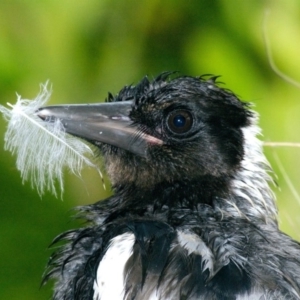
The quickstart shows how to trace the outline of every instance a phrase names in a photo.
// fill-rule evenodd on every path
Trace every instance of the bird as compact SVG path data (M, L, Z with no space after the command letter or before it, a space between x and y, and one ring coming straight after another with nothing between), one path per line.
M137 85L126 85L116 96L109 93L105 103L46 106L39 109L36 114L47 123L59 119L66 132L95 146L104 158L104 166L112 184L113 196L95 203L77 208L78 216L86 221L86 225L78 229L72 229L58 236L53 243L64 243L51 255L44 280L55 280L53 299L109 300L245 300L300 299L300 244L279 230L278 215L274 194L269 186L273 181L272 169L263 153L257 114L249 103L241 101L232 91L223 87L217 76L205 75L194 77L171 72L165 72L150 80L146 75Z

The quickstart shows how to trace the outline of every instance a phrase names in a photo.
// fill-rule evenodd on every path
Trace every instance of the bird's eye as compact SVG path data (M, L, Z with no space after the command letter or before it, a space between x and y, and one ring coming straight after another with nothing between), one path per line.
M191 128L193 124L193 120L192 115L189 111L185 110L175 110L170 113L167 117L166 121L168 129L173 133L178 134L180 134L188 132Z

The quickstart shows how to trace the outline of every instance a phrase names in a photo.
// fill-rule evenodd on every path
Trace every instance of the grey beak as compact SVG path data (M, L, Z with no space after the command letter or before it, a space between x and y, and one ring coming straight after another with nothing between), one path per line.
M37 115L43 120L47 122L53 122L58 118L68 133L97 144L99 142L109 144L131 152L140 156L146 157L149 145L159 145L163 144L162 140L147 134L140 132L137 127L128 116L132 108L132 101L126 101L122 102L114 102L95 104L65 105L42 107L37 111Z

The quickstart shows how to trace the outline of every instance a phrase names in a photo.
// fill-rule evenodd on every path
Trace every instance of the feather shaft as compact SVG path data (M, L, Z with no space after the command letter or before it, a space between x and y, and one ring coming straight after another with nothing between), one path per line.
M37 97L33 100L24 100L19 95L16 104L7 103L10 109L0 105L0 111L5 119L8 123L7 130L5 134L5 149L9 151L17 156L16 166L21 173L23 183L28 180L31 182L32 187L36 188L40 196L47 190L57 195L55 186L57 181L62 194L63 190L63 169L66 168L79 177L82 169L85 165L96 169L102 179L103 186L104 186L103 177L99 168L91 159L93 155L92 149L83 141L66 133L60 121L50 122L43 121L36 115L36 111L47 102L51 94L47 89L47 83L41 86L41 90Z

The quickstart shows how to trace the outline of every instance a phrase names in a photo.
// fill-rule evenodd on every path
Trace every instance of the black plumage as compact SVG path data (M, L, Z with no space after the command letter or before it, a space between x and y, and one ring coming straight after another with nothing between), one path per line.
M54 299L109 299L100 291L107 288L105 280L99 280L100 267L110 250L127 245L131 250L122 268L124 290L118 299L225 299L300 299L300 244L278 230L277 211L272 193L268 185L270 168L262 152L261 142L257 138L256 114L249 109L249 105L242 102L230 91L219 87L215 77L204 76L197 78L183 76L175 77L167 72L150 81L146 77L136 86L126 86L115 96L109 95L106 104L84 106L48 107L40 109L39 116L47 122L59 117L67 132L85 139L97 146L104 156L106 169L113 186L114 196L91 205L78 208L80 216L89 222L86 227L67 232L59 236L54 242L66 242L51 258L45 280L53 277L56 281Z

